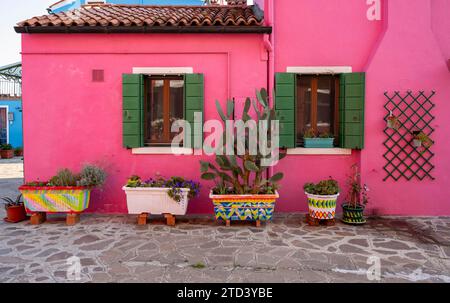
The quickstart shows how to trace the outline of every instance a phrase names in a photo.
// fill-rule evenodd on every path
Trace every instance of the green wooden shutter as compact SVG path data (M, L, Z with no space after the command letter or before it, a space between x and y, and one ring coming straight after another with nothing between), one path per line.
M280 147L292 148L296 148L296 102L296 74L290 73L276 73L275 104L275 108L277 116L280 121Z
M144 100L144 84L143 75L137 74L123 74L122 80L123 92L123 146L126 148L133 148L142 147L144 144L143 140L144 126L144 112L143 108Z
M201 149L203 145L203 135L204 105L204 78L203 74L185 74L185 120L190 123L191 127L191 138L185 138L185 140L190 140L191 143L190 146L196 149ZM202 113L202 119L195 124L194 118L194 114L198 112ZM195 134L201 139L195 142Z
M365 92L365 73L348 73L340 75L340 91L339 106L340 114L339 112L340 122L340 148L359 149L364 149L364 114Z

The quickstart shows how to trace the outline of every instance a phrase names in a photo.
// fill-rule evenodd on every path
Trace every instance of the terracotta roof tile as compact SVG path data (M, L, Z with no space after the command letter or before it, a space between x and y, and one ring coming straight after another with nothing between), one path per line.
M147 32L157 31L156 27L234 27L238 27L242 28L247 27L255 29L255 32L264 32L256 28L260 28L267 32L272 29L263 26L263 20L261 12L258 7L241 5L233 6L161 6L117 5L89 5L75 10L31 18L17 24L16 32L62 32L60 28L65 28L65 32L70 31L66 28L76 28L77 32L91 31L85 29L91 27L123 27L128 28L127 33L134 30L130 28L141 28L145 27ZM195 32L202 32L202 29L196 29ZM42 30L43 26L47 29Z

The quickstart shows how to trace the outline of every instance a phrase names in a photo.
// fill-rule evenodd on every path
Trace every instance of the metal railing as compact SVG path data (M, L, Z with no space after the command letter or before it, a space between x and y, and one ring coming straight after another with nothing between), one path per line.
M0 98L11 98L20 97L22 96L22 92L21 83L16 81L14 81L0 80Z

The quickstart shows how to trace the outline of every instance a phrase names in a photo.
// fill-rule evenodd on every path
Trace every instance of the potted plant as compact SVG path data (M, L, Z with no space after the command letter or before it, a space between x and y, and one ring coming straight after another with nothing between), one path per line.
M347 183L349 187L349 192L347 198L347 202L342 205L343 209L343 217L342 222L349 224L365 224L366 220L364 217L364 212L365 206L368 202L368 189L367 185L361 186L360 174L358 166L356 164L352 166L352 173L349 177Z
M148 214L157 215L165 214L168 225L175 225L174 215L186 215L189 200L199 195L200 191L200 184L196 182L179 177L172 177L168 179L158 176L154 179L151 178L144 181L138 176L132 176L128 180L126 185L122 188L126 195L128 211L129 214L138 214L138 224L145 224Z
M338 182L330 177L331 178L327 180L323 180L316 184L312 183L305 183L304 188L305 194L307 195L309 212L308 217L308 223L311 225L318 225L320 221L325 220L332 224L334 223L336 210L336 204L340 191L339 187Z
M311 128L306 131L304 135L304 147L307 148L333 148L334 146L334 135L325 131L317 136L315 130Z
M233 221L248 221L255 222L258 227L262 221L270 221L273 216L275 203L279 195L277 191L279 182L283 177L283 173L279 172L268 178L263 177L268 168L274 164L267 160L277 156L278 161L286 156L286 151L280 151L274 148L271 152L263 155L260 150L252 150L250 146L260 146L264 134L267 139L268 146L272 146L272 140L278 140L270 127L272 121L276 121L276 111L269 106L266 89L257 91L257 100L246 99L242 115L242 122L255 122L254 135L249 132L239 133L236 127L233 127L233 141L224 135L225 141L222 147L227 147L233 151L227 155L217 154L215 158L216 164L200 161L201 166L202 180L214 180L215 186L211 189L210 196L214 206L215 216L217 220L226 222L227 227ZM224 122L234 120L235 102L228 101L226 114L217 101L216 106L220 116ZM256 122L250 117L249 112L252 104L257 118ZM262 129L256 126L265 124L269 125L268 129ZM238 143L238 138L246 143Z
M27 219L25 208L23 203L21 200L22 195L18 195L14 201L12 198L6 197L0 198L4 201L6 212L7 212L7 216L4 220L7 222L12 223L17 223L23 221Z
M14 157L14 150L11 144L2 144L0 147L0 154L2 159L9 159Z
M434 143L423 131L417 131L413 132L414 137L413 138L413 143L414 147L420 147L422 146L427 149L431 147Z
M22 157L23 155L23 149L22 147L18 147L14 149L14 155L17 157Z
M30 182L18 188L23 195L26 211L32 214L32 223L37 224L45 220L45 213L68 213L67 222L70 226L80 220L78 215L89 207L91 190L95 187L100 187L104 184L106 177L106 173L99 167L92 165L85 165L79 174L75 174L68 169L62 169L47 182Z
M400 126L400 122L398 118L399 117L397 117L391 113L388 117L387 120L387 127L391 129L398 130L398 129Z

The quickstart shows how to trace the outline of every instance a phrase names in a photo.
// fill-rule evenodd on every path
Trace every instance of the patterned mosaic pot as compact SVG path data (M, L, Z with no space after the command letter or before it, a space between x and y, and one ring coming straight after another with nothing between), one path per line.
M21 186L19 189L23 196L25 207L28 213L38 212L55 213L80 213L89 207L90 195L91 189L87 187L43 187Z
M331 220L335 218L336 210L336 204L339 194L333 195L314 195L306 193L308 199L309 213L309 217L324 220Z
M276 199L279 198L278 192L273 195L217 195L209 194L213 202L216 220L245 221L268 221L272 220L275 206Z
M343 207L343 215L342 222L349 224L364 224L366 223L366 219L364 217L364 206L359 205L355 207L348 204L345 204L341 207Z

